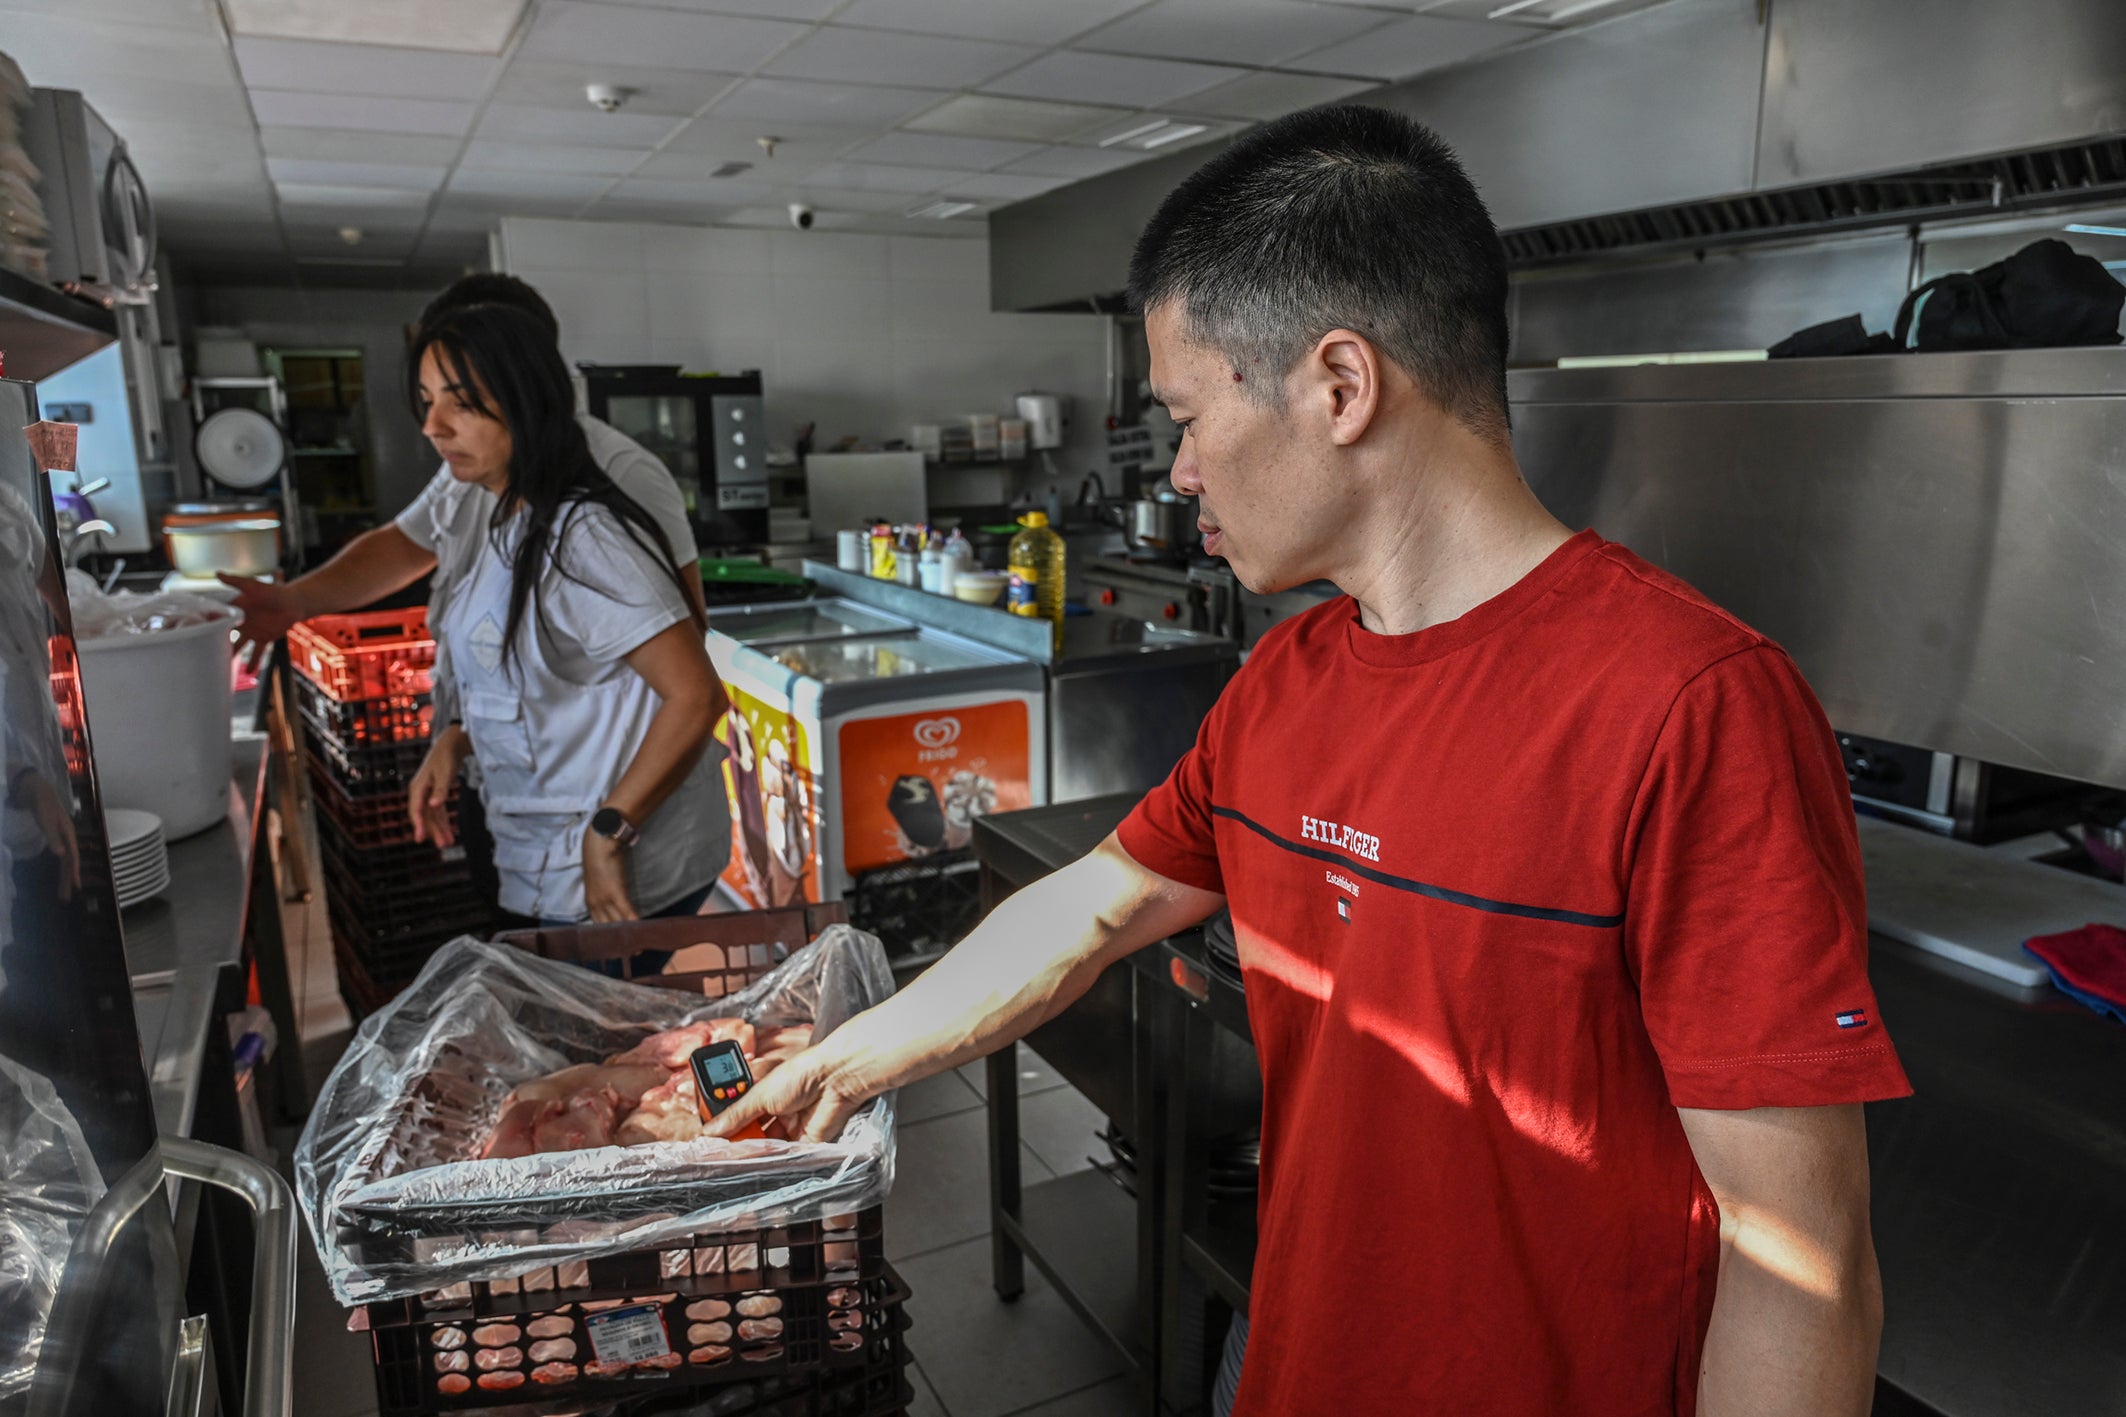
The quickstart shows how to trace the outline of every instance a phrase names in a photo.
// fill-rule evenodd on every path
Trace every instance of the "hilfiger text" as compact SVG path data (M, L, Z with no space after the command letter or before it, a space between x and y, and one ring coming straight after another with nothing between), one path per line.
M1302 840L1317 841L1372 861L1379 861L1380 839L1348 825L1302 815Z

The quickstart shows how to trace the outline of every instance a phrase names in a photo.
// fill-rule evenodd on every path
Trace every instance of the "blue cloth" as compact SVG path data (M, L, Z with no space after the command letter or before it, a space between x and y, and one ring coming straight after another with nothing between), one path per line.
M613 978L638 977L662 972L675 952L667 950L644 950L624 961L619 959L581 962L583 967ZM711 882L645 918L659 919L691 916L697 914L715 886ZM547 928L573 927L587 922L563 920L542 920L541 926Z

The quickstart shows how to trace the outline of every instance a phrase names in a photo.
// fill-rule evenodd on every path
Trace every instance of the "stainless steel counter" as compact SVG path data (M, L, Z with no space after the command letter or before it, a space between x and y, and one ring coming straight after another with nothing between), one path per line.
M164 1135L187 1136L192 1128L209 1028L219 1017L224 972L242 962L250 875L267 765L266 738L247 734L233 740L229 817L211 828L170 845L171 885L162 895L126 910L122 916L129 973L133 977L135 1010L158 1131ZM282 1047L298 1046L295 1039L282 1039Z

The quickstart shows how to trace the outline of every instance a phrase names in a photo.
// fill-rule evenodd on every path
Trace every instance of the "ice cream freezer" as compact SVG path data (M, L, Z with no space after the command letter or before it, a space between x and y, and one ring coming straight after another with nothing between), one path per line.
M842 898L864 873L962 851L977 816L1047 803L1046 684L1042 665L985 644L843 600L731 608L711 613L708 647L733 705L716 735L728 752L723 768L734 819L732 859L723 876L727 891L751 909Z

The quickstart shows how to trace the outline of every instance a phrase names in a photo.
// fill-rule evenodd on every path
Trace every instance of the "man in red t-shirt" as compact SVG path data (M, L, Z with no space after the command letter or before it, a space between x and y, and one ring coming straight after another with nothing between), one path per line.
M767 1080L721 1129L765 1111L804 1117L808 1135L833 1136L862 1099L985 1053L1063 1010L1115 959L1230 906L1265 1080L1259 1244L1237 1411L1247 1417L1303 1413L1855 1415L1868 1411L1881 1318L1860 1103L1908 1091L1868 986L1863 892L1853 814L1829 727L1781 649L1624 549L1556 523L1521 480L1507 435L1505 265L1489 216L1451 153L1428 130L1379 109L1312 109L1256 130L1180 185L1145 231L1133 265L1159 395L1185 434L1171 477L1199 500L1206 547L1261 593L1326 578L1348 593L1268 635L1209 715L1193 750L1097 852L1011 898L932 972Z

